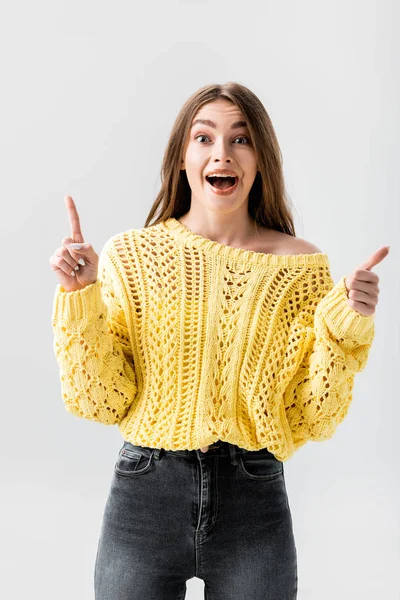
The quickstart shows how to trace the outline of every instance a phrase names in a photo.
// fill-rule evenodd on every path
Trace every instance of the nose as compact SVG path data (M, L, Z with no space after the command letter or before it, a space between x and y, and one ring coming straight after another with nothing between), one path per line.
M226 162L231 162L229 143L229 141L225 142L223 138L221 138L215 142L213 150L213 160L217 162L217 161Z

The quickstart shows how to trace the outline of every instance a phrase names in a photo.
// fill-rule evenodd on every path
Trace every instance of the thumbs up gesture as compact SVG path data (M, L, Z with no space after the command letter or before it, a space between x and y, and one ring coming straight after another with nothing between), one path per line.
M96 281L97 275L99 257L89 243L85 243L81 230L79 216L73 199L69 196L65 196L65 200L69 218L71 230L71 236L63 238L61 247L57 248L49 260L51 266L54 271L60 283L67 292L79 290Z
M390 246L383 246L375 252L365 261L358 266L350 275L346 276L344 280L348 297L347 304L364 316L369 316L375 313L375 308L378 302L379 287L378 286L379 278L377 274L372 272L372 268L378 264L388 255Z

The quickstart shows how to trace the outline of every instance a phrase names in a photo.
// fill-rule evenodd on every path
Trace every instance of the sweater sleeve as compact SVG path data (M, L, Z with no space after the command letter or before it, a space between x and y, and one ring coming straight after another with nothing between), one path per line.
M110 238L103 248L99 256L98 277L96 281L81 290L67 292L61 285L57 286L54 297L52 323L54 338L53 348L59 368L63 401L67 411L76 416L109 425L118 424L126 414L137 393L137 385L130 339L126 318L123 308L123 295L120 277L115 266L116 262Z
M293 440L296 446L302 445L309 439L316 441L323 441L331 438L337 427L344 419L351 405L355 374L363 370L366 365L374 334L374 315L364 316L347 304L348 297L343 276L335 286L331 278L328 267L324 267L317 273L312 273L306 290L308 300L306 306L294 321L286 355L291 360L296 362L295 372L284 392L284 405Z

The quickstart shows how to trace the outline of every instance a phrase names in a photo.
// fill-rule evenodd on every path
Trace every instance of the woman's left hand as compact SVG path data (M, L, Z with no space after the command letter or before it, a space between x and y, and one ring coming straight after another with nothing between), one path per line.
M370 270L378 264L388 255L390 246L384 246L375 252L364 262L360 265L349 275L345 277L345 282L348 298L347 304L364 316L368 316L375 313L375 308L378 302L379 286L378 288L379 276Z

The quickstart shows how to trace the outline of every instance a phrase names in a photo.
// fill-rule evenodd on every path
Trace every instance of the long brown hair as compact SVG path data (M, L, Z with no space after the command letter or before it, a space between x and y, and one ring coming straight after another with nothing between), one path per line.
M145 226L154 225L171 217L178 218L190 210L191 190L185 171L180 168L186 141L190 131L192 120L199 109L205 104L220 98L233 102L241 111L248 125L251 139L258 161L258 171L249 194L248 211L257 224L295 236L294 222L289 205L290 201L285 188L282 165L282 155L271 120L264 106L255 94L248 88L236 82L228 82L222 85L213 84L202 87L189 97L181 109L174 123L164 155L161 170L161 188L145 222Z

